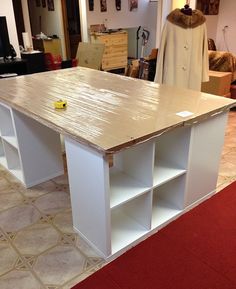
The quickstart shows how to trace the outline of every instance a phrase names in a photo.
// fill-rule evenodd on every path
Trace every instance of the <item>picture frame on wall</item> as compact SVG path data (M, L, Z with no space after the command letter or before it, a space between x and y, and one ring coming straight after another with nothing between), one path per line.
M107 12L107 1L105 0L100 0L101 13L102 12Z
M45 8L46 6L46 0L42 0L42 7Z
M47 0L48 10L49 11L54 11L55 10L54 5L54 0Z
M36 7L40 7L41 5L40 0L35 0L36 6Z
M196 6L196 10L197 9L203 12L203 14L208 15L217 15L219 12L219 8L220 0L197 0Z
M121 10L121 0L115 0L116 10L119 11Z
M88 0L89 7L89 11L94 11L94 0Z
M129 7L129 11L137 11L138 7L138 0L128 0L129 2L128 1Z

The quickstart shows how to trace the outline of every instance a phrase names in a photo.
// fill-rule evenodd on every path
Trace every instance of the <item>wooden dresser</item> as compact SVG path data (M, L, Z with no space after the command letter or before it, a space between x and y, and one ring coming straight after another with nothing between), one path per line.
M121 31L109 33L101 33L95 32L91 34L91 42L94 43L104 43L105 45L105 49L102 62L102 69L106 71L116 69L122 68L126 69L127 68L128 46L128 35L127 31Z

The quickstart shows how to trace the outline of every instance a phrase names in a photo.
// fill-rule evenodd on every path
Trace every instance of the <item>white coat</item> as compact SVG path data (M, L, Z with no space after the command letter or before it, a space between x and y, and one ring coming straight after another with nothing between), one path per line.
M162 32L161 43L158 52L156 73L154 81L160 83L181 87L188 88L200 91L201 89L201 82L209 81L208 71L209 71L208 51L207 34L205 22L195 23L196 27L188 27L188 23L186 23L186 27L183 27L183 21L180 27L178 17L182 17L183 14L178 8L172 12L175 18L171 22L167 19ZM183 15L189 20L189 16ZM177 23L172 23L177 20ZM177 12L177 18L175 17ZM199 11L197 13L198 16Z

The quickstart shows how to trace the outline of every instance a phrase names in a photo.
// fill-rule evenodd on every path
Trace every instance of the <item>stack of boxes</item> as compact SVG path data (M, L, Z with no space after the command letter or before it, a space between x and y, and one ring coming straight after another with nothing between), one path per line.
M209 82L206 82L202 83L202 87L201 91L204 92L216 95L227 97L231 97L230 88L231 88L232 74L231 72L223 72L209 70Z

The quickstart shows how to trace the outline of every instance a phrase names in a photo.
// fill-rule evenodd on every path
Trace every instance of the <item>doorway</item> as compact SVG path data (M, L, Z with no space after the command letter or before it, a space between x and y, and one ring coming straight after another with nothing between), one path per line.
M63 23L64 27L65 42L67 59L74 59L76 56L78 45L81 40L81 32L80 15L79 0L61 0L62 6Z
M16 25L17 33L19 44L19 45L23 46L24 45L23 42L22 33L25 32L25 28L23 16L22 7L21 1L15 0L13 0L13 7L15 19Z

